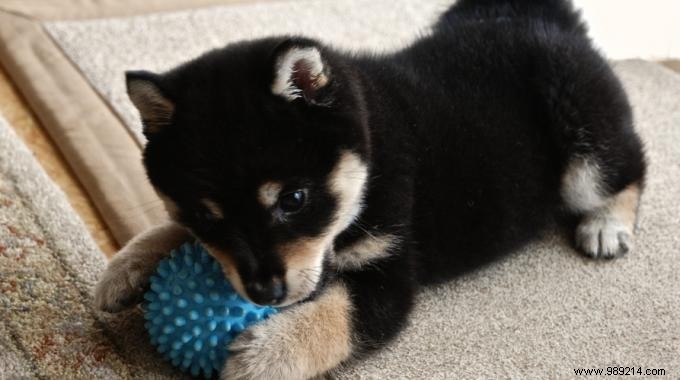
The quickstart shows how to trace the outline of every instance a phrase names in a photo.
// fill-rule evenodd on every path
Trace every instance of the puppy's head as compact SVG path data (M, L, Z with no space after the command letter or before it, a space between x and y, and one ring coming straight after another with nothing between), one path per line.
M267 39L233 45L212 52L162 75L145 72L127 72L128 95L141 113L147 142L144 154L144 162L151 182L168 205L174 218L191 230L223 267L225 273L239 293L256 303L286 305L305 299L316 289L323 275L324 261L331 254L334 238L350 225L361 210L362 197L368 174L368 140L363 102L357 79L343 60L314 41L302 39Z

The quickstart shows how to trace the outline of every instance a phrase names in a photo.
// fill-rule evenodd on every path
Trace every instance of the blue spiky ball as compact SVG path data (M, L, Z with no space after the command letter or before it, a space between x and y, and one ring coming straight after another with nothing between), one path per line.
M251 325L269 317L277 309L270 307L263 307L250 303L238 295L225 277L219 264L197 243L186 243L170 253L169 257L161 261L150 281L151 288L145 295L144 314L147 321L145 325L150 334L152 344L174 365L194 376L198 376L202 373L207 379L220 372L228 356L227 345L241 332Z

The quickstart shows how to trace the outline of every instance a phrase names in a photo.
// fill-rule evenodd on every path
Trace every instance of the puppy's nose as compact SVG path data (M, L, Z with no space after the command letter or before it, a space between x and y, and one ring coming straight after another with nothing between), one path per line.
M262 305L275 305L281 302L286 297L286 287L280 279L276 278L268 282L254 281L246 286L246 291L253 302Z

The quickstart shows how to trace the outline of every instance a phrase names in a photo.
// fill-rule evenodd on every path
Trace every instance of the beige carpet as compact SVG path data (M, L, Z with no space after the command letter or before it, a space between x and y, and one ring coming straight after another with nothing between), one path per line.
M151 347L147 343L137 315L133 313L113 318L98 315L92 310L90 292L106 260L67 201L63 193L47 176L4 119L0 115L0 379L21 379L30 378L53 379L101 379L166 377L174 373L164 363L157 359Z
M435 378L575 378L573 368L621 365L664 369L670 378L678 378L680 374L680 76L652 63L632 61L616 64L633 101L637 123L646 143L651 163L647 192L643 196L636 249L623 259L607 262L594 262L577 255L563 239L554 237L526 249L505 260L449 284L423 293L408 329L385 350L364 361L347 366L340 378ZM45 25L50 34L108 104L121 115L132 135L138 137L138 124L122 91L122 72L126 69L162 69L208 48L241 37L299 29L349 48L366 47L393 48L410 39L441 9L440 1L424 2L413 0L338 0L269 5L244 5L119 19L58 22ZM138 318L130 317L124 330L105 323L113 338L128 338L140 335ZM146 346L118 345L112 358L135 358L150 351ZM143 178L116 176L127 187L135 188ZM79 125L96 133L101 124ZM140 227L130 224L123 235ZM104 174L98 169L87 173L95 176ZM104 149L116 141L104 141ZM126 150L118 155L134 154Z

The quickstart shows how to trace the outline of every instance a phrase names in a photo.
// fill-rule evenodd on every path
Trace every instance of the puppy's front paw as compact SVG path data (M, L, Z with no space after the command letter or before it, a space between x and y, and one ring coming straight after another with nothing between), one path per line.
M335 367L349 357L351 351L350 330L350 302L345 289L341 285L328 290L316 300L298 305L274 315L262 323L252 326L241 334L229 347L230 353L224 370L221 375L221 379L308 379L322 374Z
M284 346L281 334L285 334L276 320L269 320L262 325L254 326L240 335L229 347L230 354L222 374L222 379L285 379L300 378L295 369L295 359L290 353L289 348Z
M139 235L130 241L121 251L116 254L107 267L95 289L94 296L94 303L98 309L109 312L117 312L130 307L140 302L149 283L150 277L160 261L172 249L182 244L190 238L188 231L174 222L167 222L151 229Z
M134 255L124 251L117 254L109 264L95 288L94 297L95 306L100 310L112 313L117 312L135 305L141 301L149 281L150 276L156 267L147 261L141 260Z

